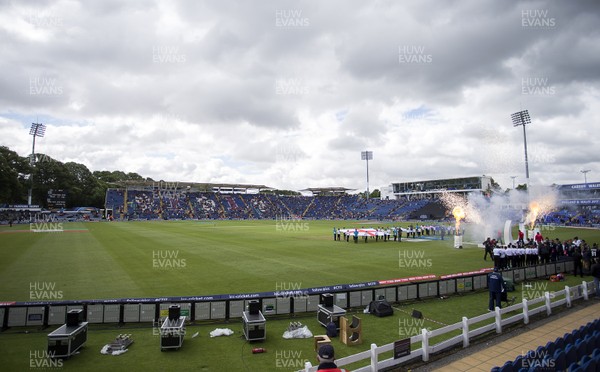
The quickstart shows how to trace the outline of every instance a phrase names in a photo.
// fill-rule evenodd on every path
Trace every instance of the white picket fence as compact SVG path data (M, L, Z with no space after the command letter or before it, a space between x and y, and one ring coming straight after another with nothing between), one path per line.
M529 300L524 298L522 302L501 309L496 307L495 311L472 318L463 317L461 322L430 331L423 328L421 334L410 337L411 347L411 354L397 359L391 358L379 361L379 355L393 350L394 344L390 343L382 346L372 344L369 350L335 360L339 368L350 364L370 359L369 365L353 370L357 372L373 372L385 368L397 365L420 358L426 363L429 359L430 355L462 343L463 349L469 346L471 338L490 332L501 333L504 326L519 322L528 324L532 315L545 312L549 316L552 312L552 308L563 306L570 307L573 301L580 299L588 300L590 291L595 290L593 282L584 282L580 285L572 287L567 286L562 290L555 292L545 292L544 296ZM429 345L432 338L461 329L461 334L450 338L433 345ZM318 366L312 366L311 362L306 362L304 372L316 372ZM494 322L476 328L472 325L488 320L494 318ZM503 319L503 315L515 311L519 311L519 313ZM421 342L421 346L415 349L413 345Z

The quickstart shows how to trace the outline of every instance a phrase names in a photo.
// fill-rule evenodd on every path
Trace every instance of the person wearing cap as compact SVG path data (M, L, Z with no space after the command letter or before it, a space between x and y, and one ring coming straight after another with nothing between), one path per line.
M489 311L494 311L494 301L497 308L501 308L501 303L502 293L505 290L504 285L504 280L500 272L498 267L495 267L493 272L488 275L489 302Z
M338 368L334 361L335 360L334 353L334 348L330 344L326 344L321 346L318 350L317 355L318 363L319 361L318 371L333 372L345 372L348 370Z

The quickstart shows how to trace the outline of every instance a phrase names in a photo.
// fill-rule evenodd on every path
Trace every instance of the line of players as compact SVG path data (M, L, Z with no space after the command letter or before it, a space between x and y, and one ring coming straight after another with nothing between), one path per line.
M485 249L484 260L487 260L487 255L490 255L494 262L494 267L501 269L521 267L546 263L550 263L550 255L541 256L537 246L522 246L520 247L510 244L507 246L502 246L502 247L495 245Z
M488 238L483 244L485 249L484 260L487 260L488 254L494 261L494 267L502 269L549 263L558 261L568 257L572 258L578 267L587 271L591 265L592 259L597 257L598 249L597 242L590 248L584 240L579 240L577 236L572 240L561 243L559 239L551 240L547 238L543 240L542 235L538 233L535 238L524 242L521 232L519 230L519 240L514 244L510 244L507 246L499 246L496 240Z
M374 229L374 236L365 235L361 235L367 243L369 237L376 241L380 240L385 241L392 241L392 236L394 241L402 242L402 229L398 227L393 227L385 229L383 228ZM339 229L335 227L333 229L333 235L334 241L340 241L344 238L348 243L351 236L353 239L354 243L357 243L359 238L359 232L357 228L353 229L347 229L343 228ZM410 237L410 236L407 232L407 236ZM344 237L341 236L343 233Z

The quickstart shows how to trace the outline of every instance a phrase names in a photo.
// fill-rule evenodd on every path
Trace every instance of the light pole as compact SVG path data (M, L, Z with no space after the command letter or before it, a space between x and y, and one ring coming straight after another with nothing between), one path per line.
M513 191L515 188L515 178L517 178L517 176L510 176L511 179L512 177L513 187Z
M526 125L531 123L530 117L527 110L524 110L519 112L511 114L511 116L514 127L523 125L524 145L525 160L526 180L526 184L529 189L529 179L528 156L527 150L526 129Z
M592 170L581 170L580 172L584 174L584 182L587 186L587 173L591 171Z
M361 154L361 158L362 160L366 160L367 178L367 196L366 194L367 200L369 197L369 174L368 161L373 159L373 152L371 151L362 151Z
M35 163L35 145L36 137L44 137L46 128L45 124L37 123L32 123L29 135L33 135L32 155L31 153L30 164L32 168L30 176L30 187L28 193L28 206L31 206L32 200L33 176L33 167Z

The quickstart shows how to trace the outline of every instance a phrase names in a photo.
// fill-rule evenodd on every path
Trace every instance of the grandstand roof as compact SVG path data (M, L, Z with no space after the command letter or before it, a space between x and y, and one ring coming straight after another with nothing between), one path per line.
M356 189L352 189L341 187L322 187L320 188L307 188L299 191L307 191L312 192L314 196L315 195L327 193L336 194L343 194L347 192L348 191L352 191Z
M175 181L172 182L168 181L162 181L129 180L123 181L114 182L115 185L122 187L155 187L178 188L188 188L198 190L212 191L216 189L218 190L223 189L230 189L238 191L245 191L249 189L266 190L275 190L274 188L264 185L242 184L212 183L183 182Z

